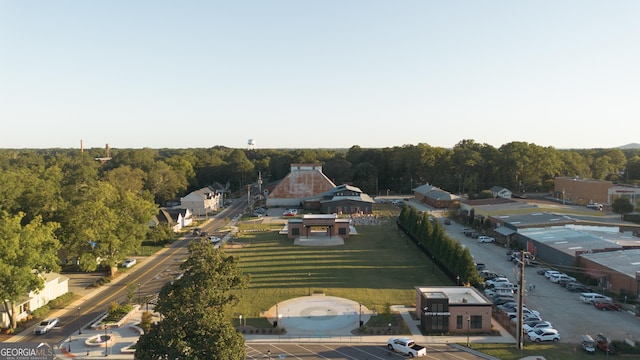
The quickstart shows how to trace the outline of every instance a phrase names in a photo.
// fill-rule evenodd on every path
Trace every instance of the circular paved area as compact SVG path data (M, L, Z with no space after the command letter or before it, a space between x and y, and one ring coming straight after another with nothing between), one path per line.
M272 322L279 318L278 325L286 329L287 335L322 336L351 335L351 332L359 327L359 321L367 322L371 316L369 310L357 302L344 298L320 295L312 295L286 300L271 307L267 313L267 318Z

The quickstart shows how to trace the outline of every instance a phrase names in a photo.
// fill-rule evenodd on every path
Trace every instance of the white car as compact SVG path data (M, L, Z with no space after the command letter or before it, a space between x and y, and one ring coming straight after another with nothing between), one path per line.
M524 309L523 307L523 316L524 318L533 319L542 319L540 318L540 314L539 312L535 310L531 310L525 307ZM517 316L517 309L515 309L512 311L507 312L507 316L508 315L512 318Z
M476 239L481 243L488 243L493 242L496 240L492 237L486 236L480 236Z
M595 293L582 293L580 296L580 300L586 303L592 304L596 301L612 301L612 298L609 297L601 294Z
M562 280L564 280L570 282L575 282L576 280L575 278L562 273L560 274L551 275L549 279L554 283L558 283Z
M137 262L137 260L135 259L128 259L123 262L122 266L126 268L130 268L134 266Z
M549 270L545 272L544 275L547 279L551 279L549 278L554 275L557 275L562 274L558 271L553 270Z
M540 328L535 330L528 333L529 340L536 342L549 341L557 342L560 340L560 336L557 330L552 328Z
M53 318L41 321L39 325L33 330L36 335L45 334L55 327L59 326L59 319L57 318Z
M487 288L488 287L498 287L502 284L510 284L509 278L499 277L486 281Z
M222 239L218 237L214 236L210 236L209 238L211 243L216 249L220 248L220 247L222 243Z
M537 321L533 322L524 323L523 328L527 334L528 333L537 329L546 328L553 328L552 324L548 321Z

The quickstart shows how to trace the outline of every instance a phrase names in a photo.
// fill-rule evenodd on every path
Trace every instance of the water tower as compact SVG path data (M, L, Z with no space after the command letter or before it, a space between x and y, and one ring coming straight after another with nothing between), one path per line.
M249 139L247 144L248 146L248 150L255 150L255 143L254 139Z

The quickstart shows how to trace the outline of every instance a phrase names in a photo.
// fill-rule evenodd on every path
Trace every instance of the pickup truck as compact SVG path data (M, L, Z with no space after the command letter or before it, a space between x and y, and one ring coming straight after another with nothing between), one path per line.
M415 344L414 340L407 338L390 338L387 345L388 349L397 352L404 354L412 358L426 356L426 347Z

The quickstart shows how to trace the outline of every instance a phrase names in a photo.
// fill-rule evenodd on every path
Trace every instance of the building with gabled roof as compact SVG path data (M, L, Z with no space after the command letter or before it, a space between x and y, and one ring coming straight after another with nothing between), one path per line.
M347 214L372 213L372 208L375 201L367 194L362 192L360 188L351 185L343 184L336 187L322 194L319 201L321 209L325 213Z
M31 290L18 298L15 304L15 317L17 321L25 320L36 310L46 305L52 300L65 294L69 291L69 277L57 273L52 272L48 273L40 273L39 275L43 280L44 285L43 289L37 290ZM5 328L9 327L11 321L10 314L5 311L4 306L0 310L0 327Z
M193 191L184 197L180 199L180 208L187 209L195 216L200 217L219 210L223 205L224 197L223 192L210 186Z
M267 197L266 206L271 207L302 207L306 200L317 198L336 187L336 186L322 171L322 166L319 164L291 164L291 171L273 190Z
M171 228L174 232L178 232L183 228L192 224L193 218L191 211L189 209L177 208L158 208L158 214L150 221L150 227L154 227L161 224L165 224Z
M459 200L459 197L441 189L434 186L427 184L423 184L411 190L414 192L415 199L421 202L436 208L449 208L455 202Z
M498 198L511 199L512 195L512 192L506 188L501 186L494 186L489 189L489 190L492 194L494 198Z

